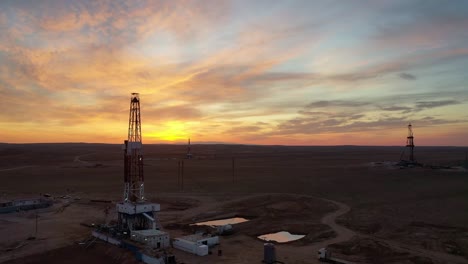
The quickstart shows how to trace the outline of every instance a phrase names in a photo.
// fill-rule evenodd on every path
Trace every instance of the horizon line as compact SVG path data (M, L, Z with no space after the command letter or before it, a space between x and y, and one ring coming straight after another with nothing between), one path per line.
M398 145L358 145L350 144L328 145L298 145L276 144L252 144L242 143L220 142L208 142L204 141L206 142L191 143L191 145L228 145L251 146L269 146L292 147L406 147L406 144ZM121 145L121 143L113 143L91 142L18 142L13 143L5 142L0 142L0 144L11 145L22 145L45 144L85 144L108 145ZM468 145L417 145L414 147L457 147L464 148L468 147ZM145 143L142 145L187 145L187 143Z

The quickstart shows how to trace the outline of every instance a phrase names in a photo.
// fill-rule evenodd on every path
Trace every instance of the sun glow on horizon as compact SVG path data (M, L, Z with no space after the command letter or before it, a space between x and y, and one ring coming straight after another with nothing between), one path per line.
M358 1L342 1L331 9L327 0L262 2L236 1L214 1L210 5L197 1L159 1L143 0L134 5L123 2L94 4L87 0L50 0L44 1L0 1L0 94L4 103L0 105L0 141L11 143L66 142L88 142L119 143L126 135L128 120L128 97L132 91L141 94L143 140L147 143L181 143L190 137L198 142L226 142L246 144L321 145L398 145L405 139L407 123L412 122L417 133L417 144L466 146L466 131L468 127L468 90L466 86L466 70L468 63L468 41L466 27L468 19L468 2L462 1L448 5L442 2L434 2L423 9L410 1L390 1L373 5Z
M159 140L173 142L187 139L189 134L186 131L186 125L184 122L176 121L168 121L160 125L155 129L151 129L152 131L147 133L143 133L143 138L147 138L151 141Z

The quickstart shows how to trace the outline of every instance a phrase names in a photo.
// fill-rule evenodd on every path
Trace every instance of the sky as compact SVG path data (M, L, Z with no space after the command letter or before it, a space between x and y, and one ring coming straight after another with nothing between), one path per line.
M307 145L405 145L408 123L412 122L416 145L437 145L468 146L468 1L395 0L381 1L340 0L306 1L252 0L161 1L1 0L0 8L0 142L15 143L56 142L84 142L121 143L127 136L130 96L132 92L140 92L143 143L183 143L190 137L193 143L215 142L249 144Z

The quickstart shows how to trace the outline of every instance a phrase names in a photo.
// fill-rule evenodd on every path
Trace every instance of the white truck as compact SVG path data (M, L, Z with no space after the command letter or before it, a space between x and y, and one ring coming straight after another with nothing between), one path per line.
M355 264L355 263L340 259L332 257L332 255L331 251L326 248L320 248L318 252L318 257L319 261L323 262L341 264Z

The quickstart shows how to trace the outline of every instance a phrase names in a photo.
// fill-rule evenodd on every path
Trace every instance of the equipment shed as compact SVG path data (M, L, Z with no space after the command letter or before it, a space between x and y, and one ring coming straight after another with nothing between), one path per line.
M138 242L151 246L153 248L166 248L170 246L170 243L169 234L163 231L158 230L154 229L149 229L145 230L135 230L131 231L131 239Z
M208 255L208 251L209 247L219 244L219 236L204 236L201 234L194 234L187 236L173 239L173 246L178 249L194 254L201 256Z

